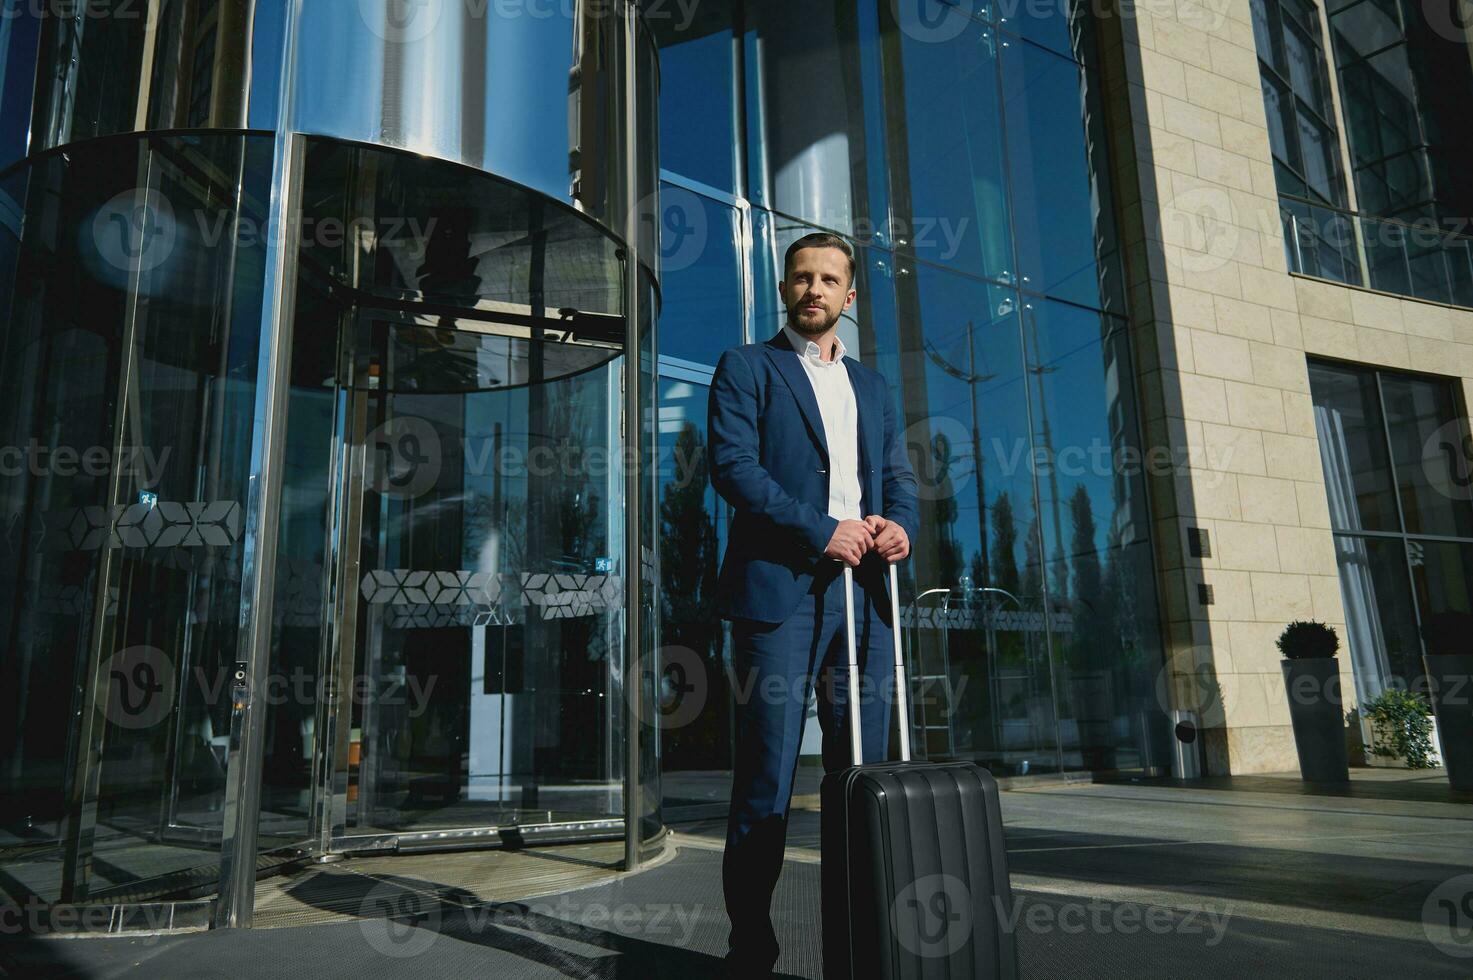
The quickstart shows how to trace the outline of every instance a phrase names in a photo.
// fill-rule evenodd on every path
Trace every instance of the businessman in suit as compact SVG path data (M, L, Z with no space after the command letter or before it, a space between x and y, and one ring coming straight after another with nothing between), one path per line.
M737 722L732 794L723 864L723 887L730 928L727 962L730 977L768 976L780 952L770 918L771 897L780 872L808 693L816 688L825 773L852 765L847 712L858 702L865 762L887 759L893 686L892 630L886 564L907 558L917 525L916 482L900 440L890 388L883 376L846 355L835 327L855 299L853 250L840 236L811 233L787 248L779 291L788 318L779 332L765 341L723 352L710 386L708 439L713 486L735 511L718 582L718 612L731 621ZM856 648L861 677L857 698L848 692L843 566L854 568Z

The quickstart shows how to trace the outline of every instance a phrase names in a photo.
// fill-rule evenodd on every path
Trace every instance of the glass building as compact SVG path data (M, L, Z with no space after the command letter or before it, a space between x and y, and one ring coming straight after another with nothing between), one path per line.
M829 229L856 243L858 303L840 326L848 350L889 377L922 494L922 533L901 573L917 742L931 758L969 758L1007 776L1113 771L1159 773L1169 764L1160 625L1135 389L1094 36L1087 14L1021 18L934 2L630 5L575 2L506 12L494 4L217 0L79 4L67 17L5 0L0 25L0 378L0 506L10 558L0 566L0 888L18 900L112 906L193 896L216 925L249 925L256 874L301 856L623 837L628 868L659 847L669 820L724 807L730 780L733 679L712 592L729 517L704 468L706 388L721 350L777 332L782 251L798 235Z

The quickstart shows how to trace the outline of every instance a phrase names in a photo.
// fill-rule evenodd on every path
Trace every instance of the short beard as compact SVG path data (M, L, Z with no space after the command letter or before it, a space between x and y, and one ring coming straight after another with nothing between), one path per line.
M794 315L795 308L789 308L787 322L799 334L811 337L818 337L835 325L842 315L842 310L832 315L820 326L816 328L811 328L801 325Z

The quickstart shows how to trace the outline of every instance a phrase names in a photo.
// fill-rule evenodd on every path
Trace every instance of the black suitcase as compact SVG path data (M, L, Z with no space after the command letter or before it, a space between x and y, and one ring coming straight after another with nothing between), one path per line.
M825 776L821 785L821 855L825 980L856 978L1018 978L1011 895L996 782L988 771L968 762L929 763L910 760L908 697L901 651L897 573L893 563L889 569L902 761L860 764L858 712L849 712L855 766ZM858 690L853 617L852 571L845 567L850 692Z

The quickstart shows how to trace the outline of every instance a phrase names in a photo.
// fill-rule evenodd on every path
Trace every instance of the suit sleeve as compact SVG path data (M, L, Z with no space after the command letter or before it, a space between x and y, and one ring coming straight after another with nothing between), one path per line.
M917 498L917 479L910 464L905 446L898 428L893 398L887 385L882 388L884 395L884 465L882 491L883 497L881 516L898 523L904 528L913 550L918 537L919 517Z
M790 534L791 538L811 553L822 555L839 521L787 493L760 463L757 383L745 358L737 348L722 353L713 376L708 405L708 439L713 487L735 510L762 516Z

